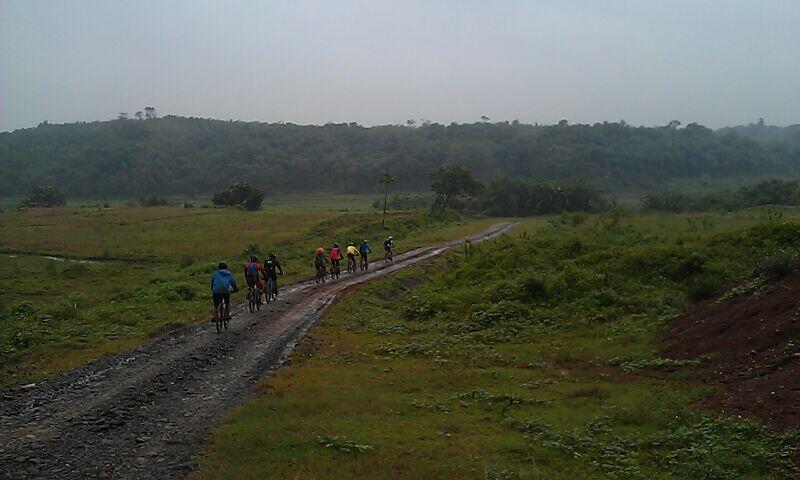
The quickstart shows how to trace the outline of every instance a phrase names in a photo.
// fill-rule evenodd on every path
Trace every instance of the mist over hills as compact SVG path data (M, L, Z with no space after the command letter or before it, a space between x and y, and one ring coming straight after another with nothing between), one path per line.
M428 171L442 164L459 163L469 167L482 180L505 176L526 179L561 180L584 179L607 191L629 191L657 188L665 182L705 178L775 175L797 175L800 170L800 125L783 128L756 124L713 131L700 125L652 127L632 127L622 123L538 126L515 123L427 124L418 127L394 126L363 127L354 123L319 126L226 121L170 116L146 120L124 120L56 125L44 123L37 127L0 134L0 196L22 195L37 185L53 185L75 198L119 198L150 194L178 194L207 195L235 180L246 180L270 193L333 192L354 193L379 191L377 179L382 170L397 176L396 190L426 190L429 185Z

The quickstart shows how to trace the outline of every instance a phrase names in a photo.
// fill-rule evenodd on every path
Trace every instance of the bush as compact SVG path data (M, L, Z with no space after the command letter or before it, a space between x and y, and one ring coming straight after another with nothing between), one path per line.
M48 208L62 206L66 206L66 199L65 194L61 192L52 186L45 186L43 187L37 187L30 191L28 198L23 203L24 206L31 207L43 207Z
M143 196L139 198L139 205L147 207L164 206L168 204L168 200L164 196L154 195L148 196Z
M798 252L790 249L781 249L761 259L757 264L755 273L766 280L774 281L783 277L789 274L800 266L798 259Z
M246 182L236 182L229 185L227 189L214 194L212 201L215 205L226 206L241 206L250 211L258 210L261 206L264 196L264 192L257 188L251 186Z
M703 273L689 277L685 282L687 298L693 302L698 302L709 299L721 290L722 286L722 282L718 276L712 273Z

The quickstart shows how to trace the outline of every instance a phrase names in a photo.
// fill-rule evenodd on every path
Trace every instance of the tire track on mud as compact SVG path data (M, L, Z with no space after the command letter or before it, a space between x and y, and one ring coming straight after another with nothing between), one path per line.
M111 478L115 479L182 478L195 467L194 459L209 434L230 408L240 403L257 390L257 383L278 368L299 339L318 321L325 309L347 289L441 254L464 241L455 241L443 245L418 249L396 256L395 263L386 265L378 260L369 272L342 275L340 279L318 286L309 281L282 287L279 299L251 315L242 304L235 309L229 331L216 335L212 322L208 322L172 331L139 347L115 356L99 359L31 389L17 389L0 394L0 478L26 479L41 478ZM514 223L501 223L469 239L474 242L495 238L513 227Z

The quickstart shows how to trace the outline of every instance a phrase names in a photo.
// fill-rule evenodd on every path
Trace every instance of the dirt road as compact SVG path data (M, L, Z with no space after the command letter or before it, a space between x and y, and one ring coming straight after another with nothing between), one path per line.
M258 382L277 368L298 339L319 319L324 309L346 289L438 255L461 241L444 245L419 249L397 256L394 263L387 266L380 259L368 273L345 274L339 279L317 287L313 281L283 287L278 300L252 314L240 306L235 313L228 331L217 335L211 322L181 329L157 338L143 346L113 357L100 359L33 388L8 391L0 394L0 478L27 479L36 478L81 479L90 478L141 479L182 478L194 468L194 459L210 432L222 419L225 412L255 392ZM471 238L473 242L494 238L509 230L513 225L505 222Z

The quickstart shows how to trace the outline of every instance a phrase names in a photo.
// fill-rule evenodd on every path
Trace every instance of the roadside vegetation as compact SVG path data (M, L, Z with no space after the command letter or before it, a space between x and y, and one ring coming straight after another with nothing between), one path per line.
M637 479L797 479L798 431L779 433L753 421L699 409L697 402L712 390L684 372L711 359L664 357L658 338L663 328L681 311L702 300L734 295L742 280L780 275L797 257L780 252L795 251L800 243L800 222L778 220L750 210L741 214L693 216L669 215L559 215L534 231L521 229L505 238L453 252L445 257L362 287L332 308L291 357L293 362L264 383L264 394L242 406L216 431L193 479L242 478L314 478Z
M458 238L496 222L492 219L433 219L419 212L389 213L382 229L380 214L364 211L345 212L330 200L315 207L284 205L255 212L214 208L94 206L6 211L0 217L0 386L34 381L69 369L95 357L133 347L158 331L206 319L210 317L209 278L218 261L227 261L238 279L240 266L251 252L263 256L276 252L286 273L278 282L285 284L310 277L313 248L368 238L377 249L388 231L396 237L400 253L422 245Z

